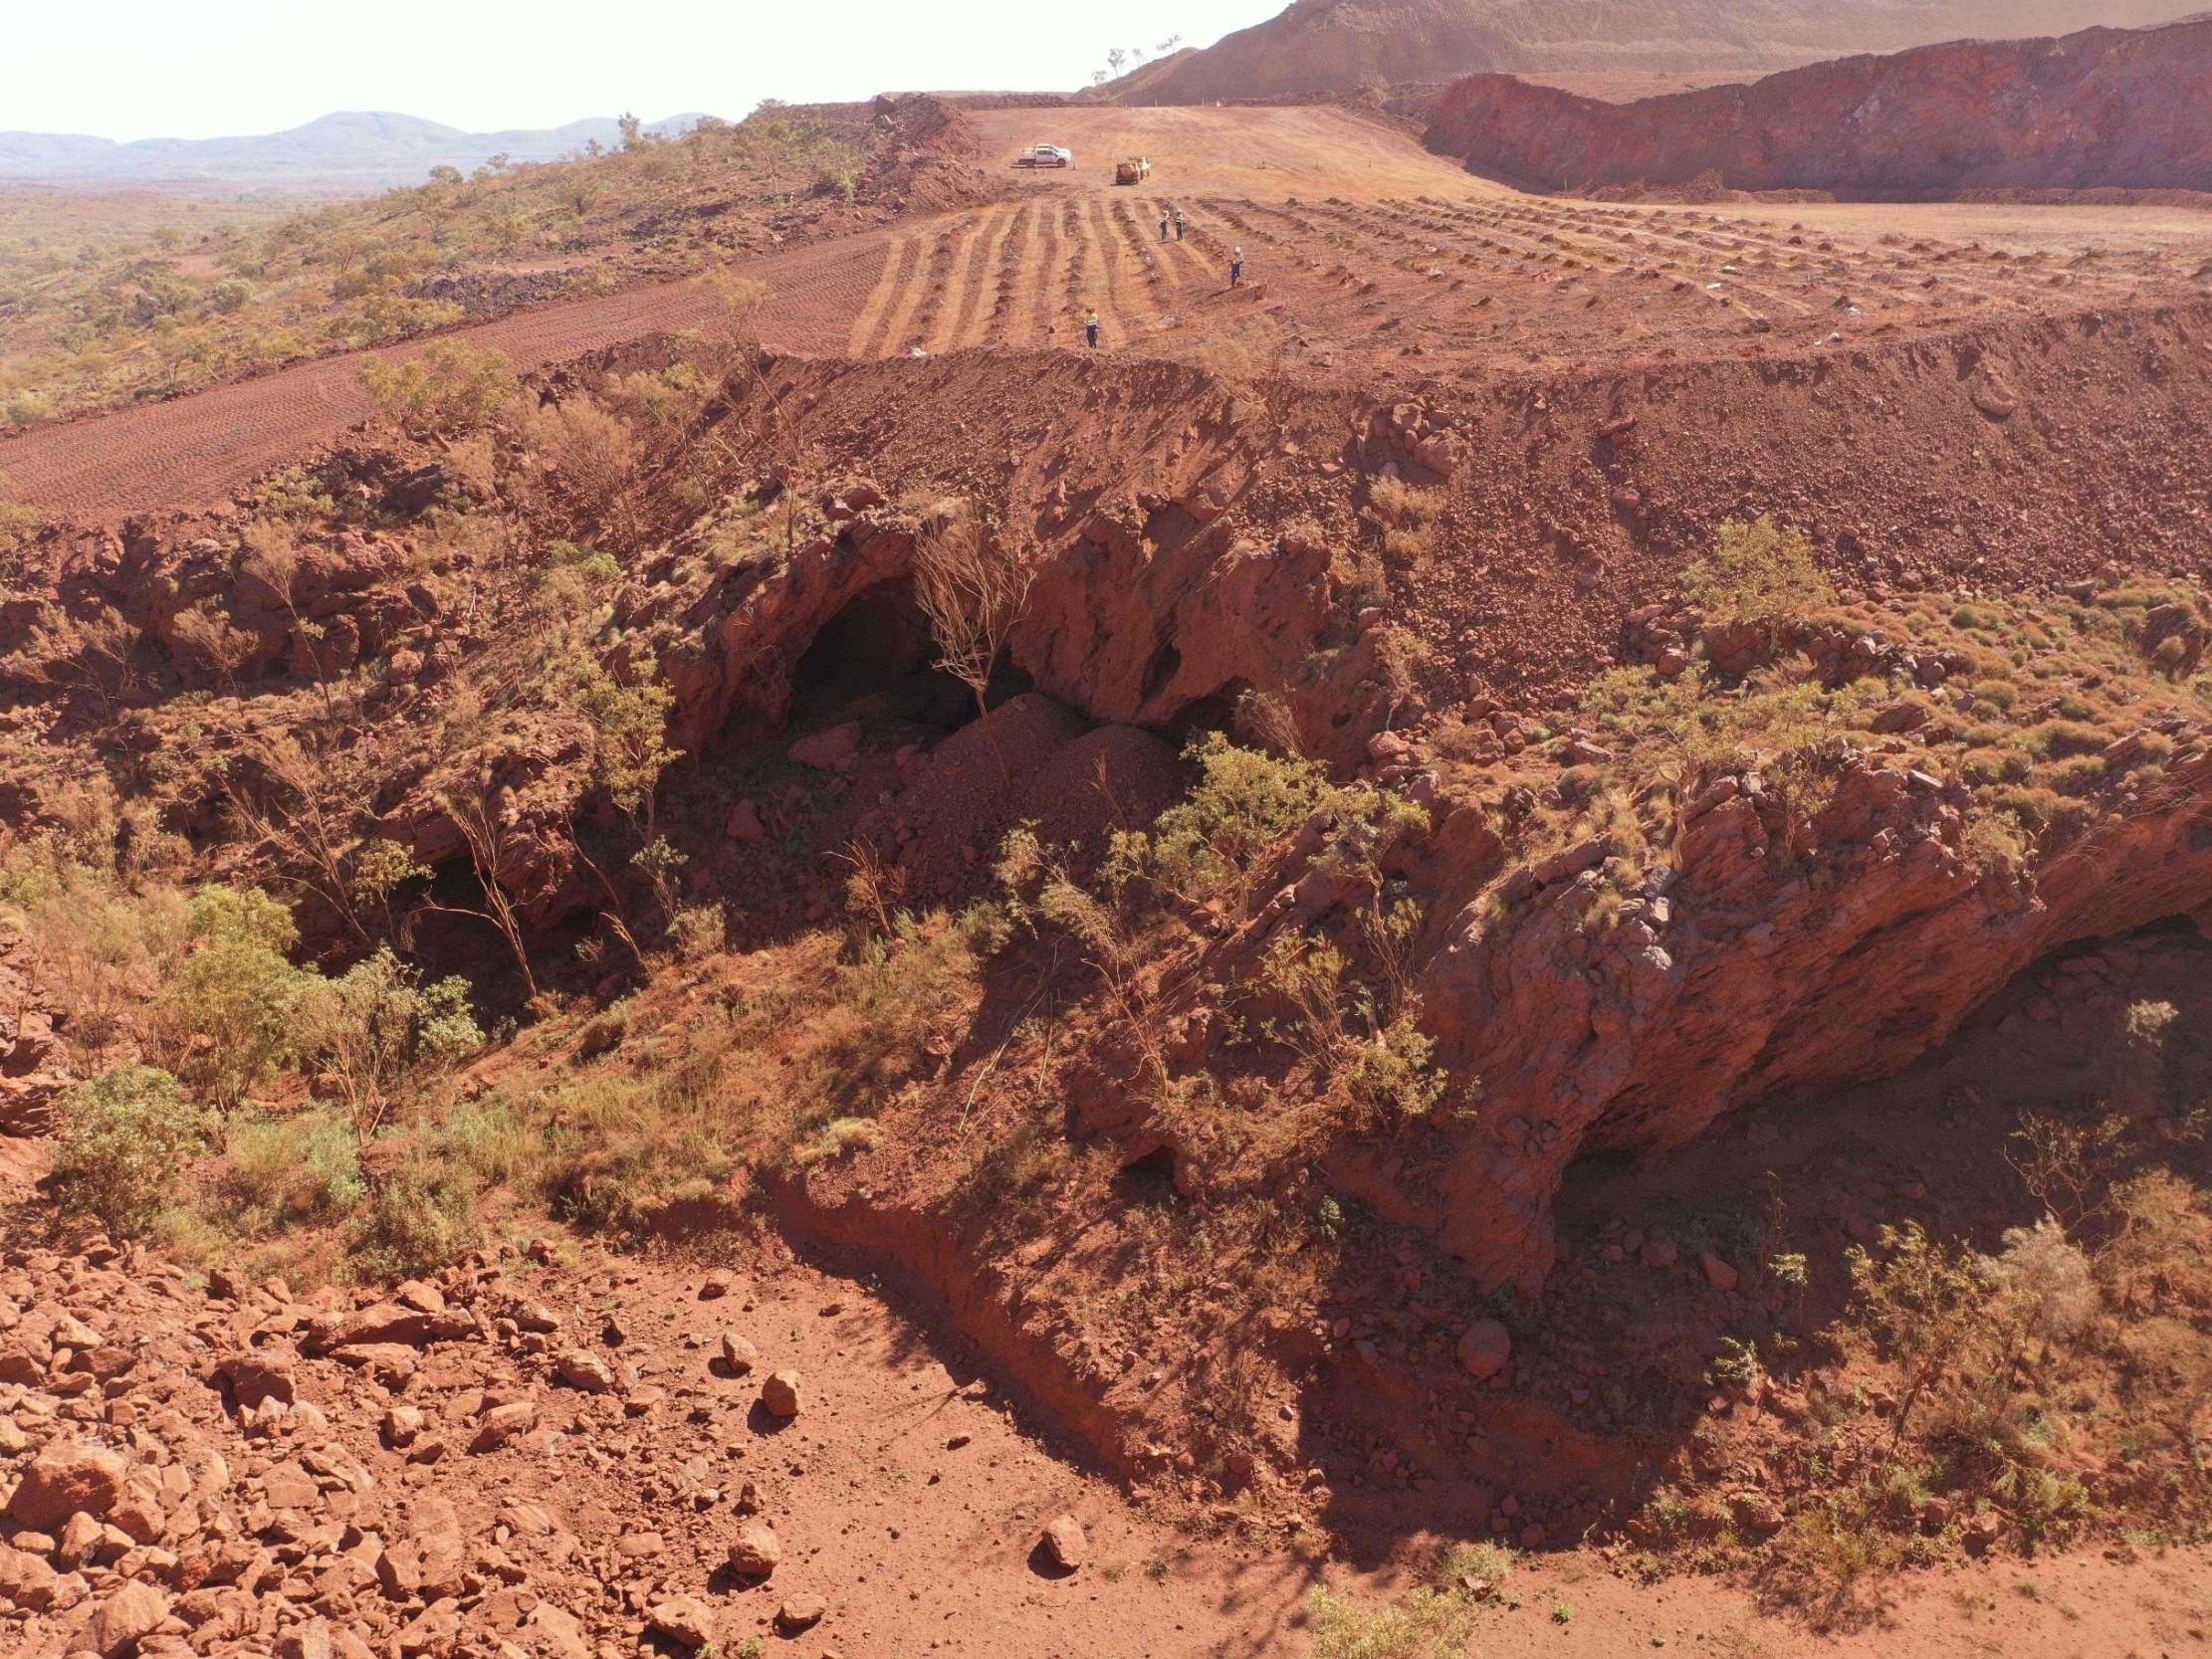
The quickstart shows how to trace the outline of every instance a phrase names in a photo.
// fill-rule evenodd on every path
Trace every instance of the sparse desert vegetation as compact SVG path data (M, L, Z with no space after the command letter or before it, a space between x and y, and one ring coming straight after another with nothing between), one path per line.
M0 425L28 426L133 399L203 387L320 355L391 343L562 296L588 295L645 275L668 277L810 228L831 208L846 212L877 141L864 115L766 109L739 123L714 122L674 140L641 135L635 144L556 163L526 163L428 179L372 199L294 208L265 200L215 204L91 197L69 212L42 196L10 197L0 232Z

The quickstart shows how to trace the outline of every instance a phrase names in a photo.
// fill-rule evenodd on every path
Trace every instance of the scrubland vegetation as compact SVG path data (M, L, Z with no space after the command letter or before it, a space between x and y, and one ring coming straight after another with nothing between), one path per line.
M1753 1567L1765 1588L1826 1622L1852 1622L1880 1605L1881 1574L1900 1565L1935 1563L2001 1548L2032 1555L2100 1534L2141 1551L2201 1540L2212 1517L2200 1419L2212 1396L2211 1191L2202 1178L2209 1109L2132 1092L2128 1075L2147 1058L2139 1052L2112 1069L2110 1096L2065 1114L2031 1113L2019 1122L2012 1162L2043 1219L2006 1230L1986 1248L1902 1221L1847 1253L1848 1294L1840 1319L1787 1331L1764 1348L1739 1344L1713 1367L1712 1385L1780 1413L1781 1437L1764 1455L1789 1504L1762 1514L1680 1485L1661 1485L1631 1526L1631 1534L1677 1564ZM2134 1030L2170 1022L2171 1005L2138 1003L2127 1014ZM1771 1274L1796 1258L1769 1260Z
M739 124L712 122L673 141L641 134L627 147L556 163L486 166L467 179L452 170L365 202L340 202L275 216L267 206L225 208L221 222L180 203L174 223L104 222L97 198L84 210L93 223L78 231L34 217L25 229L0 221L0 428L31 424L131 399L207 386L309 357L400 340L539 301L593 292L643 274L674 275L848 201L874 141L865 120L830 120L768 107Z
M631 1241L742 1217L794 1183L881 1179L993 1260L1106 1218L1111 1269L1083 1287L1085 1317L1116 1339L1180 1318L1217 1333L1261 1310L1310 1321L1350 1257L1396 1235L1320 1171L1344 1143L1410 1148L1482 1120L1483 1080L1440 1065L1417 984L1440 823L1402 783L1348 782L1308 756L1286 704L1256 692L1185 747L1183 799L1086 847L1052 845L1026 825L985 850L960 901L922 903L868 846L842 847L843 914L731 949L721 896L688 883L700 832L667 789L673 701L633 573L651 559L686 601L728 573L786 568L822 495L750 340L755 292L733 290L724 323L659 367L609 373L541 404L499 356L449 342L366 380L382 412L446 486L403 529L407 570L474 642L425 676L431 626L363 656L313 616L309 575L340 531L391 528L321 474L279 475L249 505L226 575L285 630L291 684L240 691L270 650L212 604L181 624L163 665L118 615L49 614L9 666L92 721L140 710L158 679L177 742L146 744L120 794L102 764L0 851L0 908L23 927L36 976L72 1009L56 1190L116 1236L158 1238L189 1262L241 1259L299 1282L423 1271L549 1217ZM1849 1297L1807 1316L1808 1256L1778 1240L1752 1271L1797 1296L1784 1340L1732 1341L1696 1385L1744 1398L1786 1388L1797 1436L1776 1452L1807 1499L1765 1529L1710 1496L1662 1485L1623 1527L1656 1564L1755 1564L1775 1590L1839 1617L1870 1572L1977 1548L2203 1524L2201 1413L2212 1394L2203 1192L2172 1147L2201 1147L2204 1125L2168 1098L2166 1015L2141 1009L2107 1111L2022 1124L2018 1167L2045 1220L1975 1240L1899 1225L1841 1264ZM1577 893L1591 939L1624 923L1634 882L1680 846L1689 800L1721 773L1755 773L1788 810L1773 856L1815 893L1834 881L1824 825L1841 770L1875 750L1962 790L1960 848L1995 881L2166 796L2178 720L2208 706L2199 660L2212 608L2185 582L2089 586L2061 598L1843 600L1821 578L1803 534L1765 520L1724 525L1631 659L1548 715L1441 722L1425 734L1437 804L1476 800L1508 866L1603 842ZM917 592L942 660L983 710L1037 551L969 504L917 503ZM1311 1617L1323 1654L1384 1658L1448 1650L1505 1567L1462 1563L1390 1608L1317 1595ZM1436 552L1449 509L1437 492L1379 487L1335 578L1364 607ZM1196 1334L1213 1456L1255 1438L1279 1400L1249 1347ZM1106 1098L1168 1154L1134 1173L1061 1103ZM441 814L457 839L437 871L392 832L391 780ZM762 408L742 481L702 417L742 396ZM1403 700L1427 670L1419 642L1378 631L1377 675ZM166 828L212 796L224 805L218 859ZM530 908L561 886L589 897L553 948ZM1487 927L1516 926L1514 889L1501 881L1482 902Z

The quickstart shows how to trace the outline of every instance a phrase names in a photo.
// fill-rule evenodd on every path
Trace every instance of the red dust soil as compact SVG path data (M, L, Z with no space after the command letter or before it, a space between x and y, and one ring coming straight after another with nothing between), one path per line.
M45 1445L113 1444L122 1454L156 1548L101 1555L56 1585L53 1605L0 1625L0 1647L32 1659L78 1651L89 1621L137 1583L200 1653L364 1652L436 1650L440 1629L541 1654L677 1651L652 1632L655 1612L689 1596L724 1653L754 1638L794 1659L995 1652L1013 1659L1252 1659L1307 1650L1306 1597L1317 1582L1374 1605L1404 1586L1404 1572L1351 1566L1258 1509L1197 1514L1142 1508L1062 1455L1017 1403L1020 1385L925 1320L899 1286L821 1272L771 1244L719 1270L674 1255L625 1260L558 1245L547 1266L512 1254L444 1276L438 1298L464 1314L438 1338L373 1294L297 1296L281 1285L204 1288L153 1255L82 1257L16 1236L0 1264L0 1295L13 1314L9 1399L28 1442L1 1457L22 1467ZM2016 1655L2032 1659L2203 1652L2212 1608L2199 1551L2011 1561L1906 1577L1876 1629L1818 1638L1718 1580L1637 1581L1597 1551L1523 1558L1481 1617L1473 1650L1485 1655L1615 1655L1651 1649L1729 1656ZM722 1561L749 1523L772 1527L782 1557L766 1581L734 1579ZM43 1161L41 1142L0 1138L0 1179L20 1198ZM1087 1558L1065 1571L1039 1546L1044 1526L1063 1514L1080 1524ZM767 1371L796 1370L799 1413L783 1422L757 1404ZM493 1405L528 1405L531 1425L500 1445L472 1450ZM315 1333L352 1319L388 1325L383 1346L330 1348ZM53 1542L17 1525L6 1561L20 1588L31 1556ZM725 1332L754 1345L759 1365L739 1375L718 1358ZM278 1379L282 1405L252 1409L240 1376ZM580 1359L613 1382L597 1393L560 1380ZM274 1555L227 1530L243 1524L292 1542ZM819 1597L819 1622L794 1630L778 1613ZM385 1426L394 1407L422 1414L405 1439Z
M2212 256L2212 220L2175 209L1919 206L1855 219L1828 208L1695 209L1555 202L1472 180L1390 124L1336 108L999 110L975 113L977 159L1007 177L1010 199L732 267L770 286L770 344L801 354L866 358L1037 346L1079 350L1085 312L1099 312L1105 349L1198 363L1239 379L1279 375L1350 384L1514 372L1570 374L1678 361L1803 357L2048 315L2201 297ZM370 414L356 356L345 355L174 401L0 440L0 472L26 502L59 516L99 519L216 502L260 473L337 435ZM689 280L534 311L452 336L508 352L524 370L710 320L715 304L706 288ZM1015 174L1009 163L1022 142L1044 135L1073 143L1080 165L1069 173ZM1106 183L1114 155L1142 151L1157 163L1152 180L1134 191ZM1160 239L1161 213L1184 211L1186 236ZM1241 248L1246 276L1232 290L1227 265Z

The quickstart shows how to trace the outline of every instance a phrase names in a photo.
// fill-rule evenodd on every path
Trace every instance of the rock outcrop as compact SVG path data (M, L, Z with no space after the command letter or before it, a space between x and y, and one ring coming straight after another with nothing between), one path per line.
M1626 758L1577 729L1544 740L1550 779L1511 757L1528 728L1502 716L1462 733L1453 746L1523 782L1434 769L1415 743L1378 743L1369 784L1426 809L1348 859L1318 818L1284 855L1247 922L1196 946L1185 995L1162 1021L1177 1065L1212 1065L1222 1012L1249 1022L1283 1017L1267 964L1282 947L1325 936L1357 955L1364 910L1386 886L1423 906L1421 933L1387 970L1409 988L1444 1086L1436 1116L1451 1147L1422 1178L1370 1177L1349 1157L1330 1171L1397 1221L1431 1227L1482 1282L1540 1286L1555 1257L1552 1201L1571 1162L1599 1151L1664 1152L1700 1139L1728 1112L1764 1099L1893 1074L1941 1043L2015 975L2071 943L2212 913L2212 732L2166 686L2205 648L2202 604L2083 585L2083 615L2136 661L2109 727L2058 718L2068 696L2020 708L2018 725L1971 727L1996 708L1945 680L1996 660L1969 634L1922 638L1857 623L1710 623L1657 606L1636 614L1627 649L1657 670L1634 684L1655 752ZM1079 1115L1133 1160L1169 1152L1187 1189L1233 1181L1189 1116L1130 1083L1126 1057L1107 1056L1070 1094ZM1803 686L1848 696L1776 747L1694 759L1700 700L1726 711L1786 657ZM2015 792L1959 759L1969 730L2016 770L2063 785ZM1695 691L1663 691L1693 653L1707 665ZM1614 819L1578 814L1610 789ZM2105 688L2109 670L2082 667L2083 681ZM2051 827L2032 830L2016 812L2046 813Z
M1625 104L1609 104L1497 74L1469 77L1445 93L1426 137L1430 147L1462 158L1474 172L1541 189L1611 190L1706 183L1737 190L1813 190L1875 198L1946 196L1968 191L2113 188L2212 190L2212 133L2201 115L2212 73L2212 20L2135 31L2101 27L2059 39L1963 41L1881 57L1857 57L1778 74L1751 85L1717 87Z
M1937 1045L2013 975L2064 944L2201 911L2212 891L2212 749L2199 737L2166 768L2170 798L2140 812L2115 812L2080 843L2027 868L1996 868L1968 847L1964 788L1852 746L1835 750L1831 801L1810 819L1763 790L1758 773L1718 772L1685 799L1682 831L1667 861L1653 861L1609 920L1597 922L1600 871L1520 866L1499 891L1522 895L1503 918L1471 905L1455 918L1421 980L1443 1060L1483 1080L1482 1118L1438 1185L1437 1221L1452 1246L1484 1279L1538 1282L1553 1258L1550 1202L1570 1161L1596 1151L1668 1149L1696 1139L1729 1109L1793 1089L1888 1075ZM1817 875L1788 856L1793 835L1821 847Z
M2079 29L2094 24L2128 26L2161 22L2187 14L2187 0L1768 0L1756 5L1723 7L1672 0L1299 0L1274 18L1228 35L1210 47L1165 57L1090 95L1130 104L1171 104L1284 98L1408 84L1431 84L1481 70L1541 75L1586 72L1699 73L1777 69L1842 52L1887 51L1967 36L2005 37Z

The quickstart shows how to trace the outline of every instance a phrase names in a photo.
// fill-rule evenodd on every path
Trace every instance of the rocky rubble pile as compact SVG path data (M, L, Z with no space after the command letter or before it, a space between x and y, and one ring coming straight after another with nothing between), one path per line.
M61 1012L34 989L23 957L24 943L21 934L0 926L0 1135L33 1136L51 1129L54 1103L72 1080L59 1051L57 1029Z
M442 1659L459 1654L597 1659L654 1640L680 1648L735 1647L752 1630L807 1628L829 1611L822 1595L786 1583L792 1549L776 1532L777 1500L797 1463L768 1450L805 1408L804 1379L763 1357L738 1325L754 1305L725 1274L703 1287L730 1307L732 1327L713 1345L693 1336L675 1352L637 1342L621 1318L536 1301L528 1264L474 1264L381 1294L294 1296L280 1281L247 1287L216 1273L204 1291L169 1264L99 1243L71 1256L36 1247L8 1252L0 1282L0 1650L33 1658L254 1654L259 1659Z

